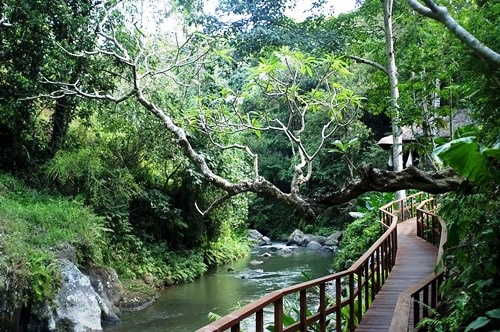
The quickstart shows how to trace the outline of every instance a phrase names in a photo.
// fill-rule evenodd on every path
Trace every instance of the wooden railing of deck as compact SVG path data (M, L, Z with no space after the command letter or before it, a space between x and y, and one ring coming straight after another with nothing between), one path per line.
M395 263L397 248L397 222L415 217L418 205L428 196L424 193L418 193L390 203L380 209L380 223L385 231L379 239L371 246L369 250L348 269L344 271L272 292L200 329L196 332L219 332L226 331L237 332L241 331L243 320L253 319L256 332L264 332L265 325L274 325L274 332L282 332L307 331L309 326L316 325L319 331L342 331L346 326L349 331L353 331L385 282ZM285 297L293 296L298 303L298 316L296 322L284 327L283 320ZM264 309L274 312L271 322L264 322ZM309 309L314 306L318 306L316 312L311 314ZM313 298L317 300L319 296L319 305L311 303ZM335 290L327 293L327 286L331 286ZM347 313L342 313L343 308L348 308ZM346 289L343 293L343 284Z
M390 330L392 332L411 331L415 331L422 319L431 316L431 311L437 308L442 299L439 289L444 279L445 267L441 263L443 252L443 247L447 239L447 229L443 220L433 212L437 206L435 198L430 198L418 204L417 211L417 235L433 245L439 246L438 255L436 264L437 270L426 277L420 283L403 293L398 298L398 302L393 317Z

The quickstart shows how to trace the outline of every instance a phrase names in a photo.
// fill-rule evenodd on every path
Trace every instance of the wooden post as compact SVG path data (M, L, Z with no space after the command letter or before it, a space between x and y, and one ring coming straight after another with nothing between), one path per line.
M355 296L354 295L354 273L349 274L349 306L350 310L349 321L349 330L352 332L356 331L355 330L355 322L354 320L355 316L354 312L355 308L354 303Z
M319 285L320 293L320 302L319 306L320 320L320 330L321 332L325 332L326 330L326 311L325 313L326 307L326 285L327 284L323 283ZM338 283L338 279L334 282Z
M336 279L335 284L336 282L336 331L342 331L342 320L341 316L342 304L342 298L341 279L339 278L340 279Z
M431 287L431 304L430 304L432 308L436 308L437 306L437 296L438 298L437 290L437 286L438 280L434 279L432 282Z
M300 323L301 327L300 328L301 332L307 332L307 296L306 291L305 289L300 291Z
M422 305L423 311L422 318L425 318L429 316L428 313L429 299L429 287L428 285L424 287L423 292L423 307Z
M260 309L260 310L256 312L256 332L264 332L264 318L263 309Z
M381 286L381 275L380 271L381 267L381 261L380 257L381 253L380 247L376 249L377 257L376 256L377 267L376 271L377 277L377 292L380 290Z
M274 331L277 332L282 332L283 330L283 298L280 298L274 302Z
M361 321L362 317L362 310L363 294L362 290L363 284L362 267L360 267L357 273L358 280L357 285L358 292L357 296L358 302L357 314L358 322Z
M370 263L367 261L364 266L364 280L365 300L364 298L365 304L365 308L367 311L370 305L370 289L371 291L370 282L370 276L369 278L370 272L369 265L372 264L372 259L370 256Z
M419 305L420 299L420 294L417 292L414 297L414 303L413 301L414 309L414 313L413 311L414 319L414 327L416 327L416 326L420 320L420 303Z
M375 252L371 254L370 261L370 268L371 274L370 278L371 282L371 301L373 302L375 298L376 291L378 291L375 278L376 274L375 269L376 264L375 259Z

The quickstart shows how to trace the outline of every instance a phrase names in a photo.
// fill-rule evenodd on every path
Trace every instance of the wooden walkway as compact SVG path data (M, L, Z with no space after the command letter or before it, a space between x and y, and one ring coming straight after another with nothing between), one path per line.
M433 246L421 238L417 237L416 230L416 222L414 218L401 223L397 225L398 246L398 250L396 258L396 263L387 280L364 316L356 330L360 332L369 331L389 331L395 308L399 295L406 290L412 287L428 275L433 272L437 259L438 248Z

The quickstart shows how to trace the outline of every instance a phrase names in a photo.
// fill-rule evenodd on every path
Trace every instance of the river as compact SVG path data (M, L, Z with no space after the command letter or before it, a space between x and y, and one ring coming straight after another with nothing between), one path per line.
M246 304L274 290L285 287L305 281L304 272L312 278L320 277L328 274L332 261L332 253L311 250L301 247L292 247L293 254L282 255L275 249L283 248L284 244L280 243L275 245L256 248L246 257L224 266L219 267L191 283L173 286L162 291L161 295L153 305L141 311L123 313L121 324L106 328L106 331L141 332L157 332L161 331L184 332L192 332L209 323L207 315L210 311L223 316L238 306ZM249 264L253 259L264 263L256 265ZM265 258L260 255L267 252L272 253L271 257ZM227 271L230 267L235 271Z

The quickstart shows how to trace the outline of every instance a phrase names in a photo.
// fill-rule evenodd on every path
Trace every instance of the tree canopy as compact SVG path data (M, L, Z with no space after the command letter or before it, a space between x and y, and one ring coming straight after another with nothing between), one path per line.
M353 12L336 14L314 13L299 23L285 15L293 1L254 0L250 1L220 0L215 14L205 14L203 1L156 1L6 0L0 6L0 168L16 172L38 186L81 199L106 219L118 250L124 241L130 248L146 242L158 250L157 243L164 241L170 251L204 247L211 262L219 262L217 242L251 225L278 224L276 213L295 214L296 220L331 220L342 217L341 206L371 191L388 192L416 189L438 194L453 191L473 191L487 196L498 190L500 150L499 118L500 62L499 3L489 1L382 1L362 0ZM389 154L375 143L392 132L394 170L387 169ZM408 162L410 153L418 157L411 166ZM403 138L403 127L411 132L410 138ZM472 123L473 127L458 128L463 122Z

